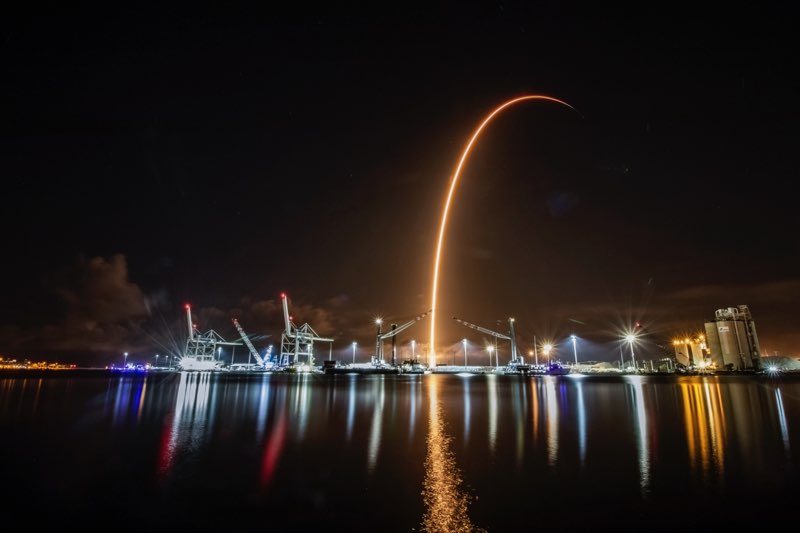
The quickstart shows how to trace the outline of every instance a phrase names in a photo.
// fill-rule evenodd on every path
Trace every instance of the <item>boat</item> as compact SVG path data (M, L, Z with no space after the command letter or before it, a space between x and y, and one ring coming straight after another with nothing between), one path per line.
M184 356L179 360L177 364L180 370L189 371L220 371L227 370L224 366L222 362L211 357L194 357Z
M570 373L570 368L559 362L552 362L545 365L530 365L530 373L534 375L548 375L553 376L566 375Z
M374 361L370 363L343 364L337 361L324 361L322 368L322 373L327 374L397 374L401 373L401 368L389 365L385 363Z
M404 361L401 367L401 372L404 374L422 374L431 373L427 366L423 364L417 359L409 359Z

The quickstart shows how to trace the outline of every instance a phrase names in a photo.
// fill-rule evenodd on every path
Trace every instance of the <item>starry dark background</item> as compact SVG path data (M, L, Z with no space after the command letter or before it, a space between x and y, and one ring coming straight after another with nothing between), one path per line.
M765 352L797 355L800 289L794 180L797 170L798 73L791 13L768 3L732 3L711 12L672 3L589 7L555 2L492 2L322 7L306 4L269 10L88 7L33 3L2 18L3 179L0 356L108 363L127 350L141 360L180 346L183 303L192 302L200 330L214 329L230 340L237 336L229 319L235 315L261 348L278 341L282 324L280 292L290 294L292 319L335 339L332 350L341 358L357 340L365 358L374 345L374 317L401 324L429 308L435 238L450 175L469 134L491 109L515 95L544 94L568 101L579 113L545 102L520 103L490 124L467 163L449 220L437 314L437 349L449 354L465 336L478 351L487 338L450 320L454 316L505 333L507 317L515 316L522 349L545 338L564 345L570 333L580 336L583 357L614 360L620 334L640 322L643 353L655 358L670 337L699 331L717 308L749 305ZM428 321L407 330L398 342L428 342Z

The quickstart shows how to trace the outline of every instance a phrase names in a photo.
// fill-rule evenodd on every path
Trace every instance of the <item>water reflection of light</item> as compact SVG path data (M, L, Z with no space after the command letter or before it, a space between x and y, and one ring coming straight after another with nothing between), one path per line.
M558 436L558 402L555 387L555 378L551 376L544 376L545 386L546 418L547 435L548 466L555 466L557 460L559 443Z
M350 381L348 402L347 425L347 438L349 442L351 439L354 425L356 397L356 375L350 375Z
M464 402L463 400L464 410L464 445L466 446L469 441L470 426L471 408L471 404L469 386L469 380L463 380Z
M127 408L130 401L132 382L130 378L123 377L118 383L118 385L114 399L114 407L112 413L112 424L116 425L121 421L125 421Z
M524 436L525 430L522 398L524 394L524 387L520 381L515 380L511 385L513 414L514 414L516 443L516 464L517 468L521 467L524 454L524 444L525 446Z
M270 373L264 373L260 389L256 427L256 438L258 442L261 442L265 431L268 414L270 383Z
M451 438L447 433L442 406L439 402L437 394L438 376L432 376L426 380L430 405L425 466L425 474L422 493L425 510L420 530L427 532L462 532L483 531L474 526L468 516L469 497L461 488L461 472L456 464L454 455L450 448Z
M640 479L640 488L644 492L649 491L650 481L650 470L649 447L647 428L647 416L642 385L642 380L641 376L624 376L633 390L633 399L635 414L638 456Z
M778 414L779 422L781 430L784 448L787 455L790 453L790 445L788 429L786 419L781 391L779 388L775 388L775 395Z
M409 426L408 439L409 443L413 442L416 426L416 419L417 407L420 401L421 387L421 382L417 379L413 379L410 383L411 390L410 391L410 407Z
M579 453L581 467L585 466L586 448L586 423L585 406L583 392L583 384L581 380L576 380L575 382L577 393L578 427Z
M175 459L179 452L195 452L200 448L211 425L210 420L207 416L210 384L210 372L197 373L181 372L177 395L174 410L162 440L159 464L159 473L163 476L167 475L171 469Z
M277 408L277 419L265 444L261 467L260 480L259 478L261 489L268 487L274 475L286 438L286 411L285 407L286 399L285 389L284 387L278 397Z
M707 382L702 385L698 383L680 383L683 401L687 446L691 466L696 470L698 461L704 477L708 476L713 463L720 475L724 473L724 448L725 422L720 390L718 383L711 387Z
M32 414L34 414L35 415L37 410L39 401L42 384L43 380L40 378L37 383L37 386L32 409Z
M488 408L489 412L488 440L490 453L494 456L497 436L497 392L496 377L490 374L487 378Z
M380 450L382 431L382 425L385 396L384 381L383 376L379 376L379 378L375 383L374 390L375 405L373 411L373 417L368 445L368 458L367 467L371 474L374 470Z
M722 405L721 396L718 383L711 384L706 381L703 386L704 399L708 413L711 415L708 420L712 451L717 470L720 474L724 473L724 455L725 450L724 446L725 424L724 410Z
M137 416L137 423L141 421L141 417L143 409L147 386L147 380L142 380L140 391L137 398L138 403Z
M533 420L532 421L533 443L535 447L538 443L539 419L539 400L538 396L539 380L533 379L531 382L531 386L532 406L531 408Z
M297 379L301 382L296 384L295 391L295 395L294 410L297 421L297 440L302 441L305 436L305 432L307 428L308 418L310 409L309 408L311 400L311 393L313 389L308 382L312 377L306 372L298 374Z

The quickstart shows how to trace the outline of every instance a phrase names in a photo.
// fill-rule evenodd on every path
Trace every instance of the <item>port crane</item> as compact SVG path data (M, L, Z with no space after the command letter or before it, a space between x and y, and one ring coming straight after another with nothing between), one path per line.
M256 361L259 368L264 368L266 364L266 360L262 359L244 331L236 318L233 318L232 321L234 325L239 333L243 341L248 348L250 353ZM266 356L268 359L271 347L267 350Z
M466 326L479 331L503 340L509 340L511 344L511 365L519 365L524 363L523 359L519 357L516 345L515 331L514 326L515 318L510 318L508 319L510 330L510 335L502 334L460 319L456 317L453 317L454 320Z
M218 346L240 346L242 343L234 342L227 342L215 330L210 330L205 333L201 333L193 321L190 304L186 304L185 306L188 335L184 352L179 364L182 368L189 369L212 369L220 365L215 359L215 353Z
M380 364L384 364L384 341L390 337L392 340L392 366L397 366L396 358L397 354L396 337L398 334L411 326L428 315L432 311L430 310L401 325L391 324L391 330L382 334L382 319L375 320L378 327L376 338L376 359Z
M308 366L313 366L314 362L313 351L313 345L315 341L332 343L333 339L319 336L308 323L298 327L292 320L289 314L288 307L288 298L286 294L282 292L281 297L282 301L285 325L285 329L282 334L281 347L281 366L297 364L301 356L305 356Z

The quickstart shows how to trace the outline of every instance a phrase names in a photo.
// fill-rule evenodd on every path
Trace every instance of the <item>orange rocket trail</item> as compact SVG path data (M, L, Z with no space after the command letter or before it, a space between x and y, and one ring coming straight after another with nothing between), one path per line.
M504 110L520 102L531 100L545 100L563 105L577 112L573 106L561 100L544 95L525 95L506 101L488 114L474 131L463 151L452 175L448 192L443 208L434 261L431 302L431 328L430 333L429 366L435 365L435 333L439 268L448 214L461 171L478 138L486 126L499 114Z

